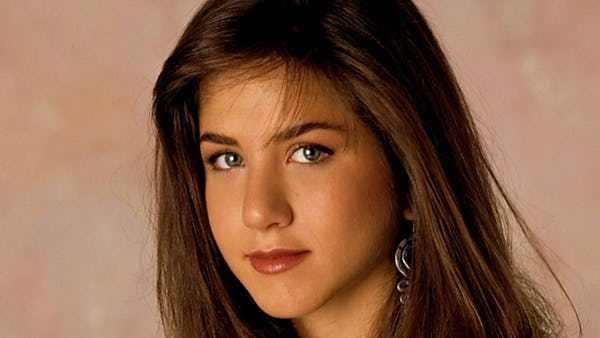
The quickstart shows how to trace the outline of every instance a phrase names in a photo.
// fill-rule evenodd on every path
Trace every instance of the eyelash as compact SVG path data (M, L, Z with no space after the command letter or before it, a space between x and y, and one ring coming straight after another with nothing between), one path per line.
M312 148L316 150L320 153L326 154L325 159L319 159L313 162L301 163L302 164L307 164L312 165L320 163L328 159L335 152L329 148L319 144L311 143L303 143L305 144L300 144L295 147L291 153L292 155L300 149L305 148ZM225 150L217 152L209 156L206 162L210 165L210 170L226 172L232 169L219 169L214 166L214 164L218 158L222 155L227 154L235 154L235 152L225 149Z

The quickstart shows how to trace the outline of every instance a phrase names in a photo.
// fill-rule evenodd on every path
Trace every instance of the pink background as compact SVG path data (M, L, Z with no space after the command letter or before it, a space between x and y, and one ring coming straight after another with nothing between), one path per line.
M152 235L147 217L151 196L148 186L152 144L149 119L150 92L161 65L199 2L189 1L60 1L2 0L0 4L0 337L161 337L153 289L154 277ZM562 1L525 0L489 1L418 1L443 44L463 86L501 176L529 221L552 253L550 258L581 313L586 337L600 337L600 227L600 184L597 176L600 169L600 115L597 108L600 80L600 2L594 0ZM571 335L576 332L575 320L546 274L538 277L567 318ZM535 271L536 262L517 236L520 257Z

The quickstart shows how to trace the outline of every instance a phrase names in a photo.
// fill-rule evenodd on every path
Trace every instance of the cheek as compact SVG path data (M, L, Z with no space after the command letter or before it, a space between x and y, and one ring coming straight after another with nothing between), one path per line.
M235 226L240 224L241 220L237 210L235 194L222 192L224 187L221 187L217 184L207 182L205 193L207 211L211 230L216 242L224 257L227 260L235 255L243 255L241 246L237 240L240 236L232 236L233 233L239 233L240 228Z
M311 196L305 200L302 215L309 217L308 223L312 232L310 241L316 245L315 250L321 251L323 259L322 263L337 269L344 267L349 268L356 265L356 260L368 261L390 246L394 229L390 217L391 197L388 184L388 176L382 175L382 171L374 167L370 168L354 166L348 166L338 169L325 180L320 182L319 188L310 192L303 192L301 196Z

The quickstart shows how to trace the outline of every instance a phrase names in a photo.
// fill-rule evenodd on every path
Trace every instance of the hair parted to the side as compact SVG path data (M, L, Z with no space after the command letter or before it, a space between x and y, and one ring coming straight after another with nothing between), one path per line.
M557 337L564 331L564 322L512 255L508 213L512 214L529 242L556 280L577 314L569 296L548 263L537 240L499 182L486 155L463 94L444 54L423 16L411 1L401 0L360 1L356 0L208 0L195 14L163 67L154 87L152 113L156 128L155 170L156 196L157 294L163 326L167 337L291 337L298 336L290 320L270 317L261 310L227 266L211 234L204 198L204 175L199 146L198 124L204 86L214 77L230 75L239 81L267 74L276 69L285 69L285 102L300 102L304 86L314 77L326 81L352 108L353 113L377 135L395 175L394 191L398 192L397 206L411 205L416 215L412 278L408 301L403 308L396 296L389 298L373 329L377 337ZM292 119L294 109L286 109Z

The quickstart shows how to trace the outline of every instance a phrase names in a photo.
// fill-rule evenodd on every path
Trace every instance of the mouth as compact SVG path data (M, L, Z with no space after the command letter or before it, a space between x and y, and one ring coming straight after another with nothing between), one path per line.
M266 253L264 252L256 252L248 256L251 264L256 271L260 273L269 275L281 273L290 270L302 262L311 251L297 251L299 250L291 251L273 250Z

